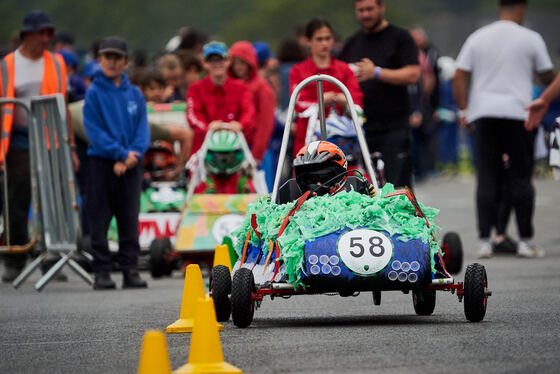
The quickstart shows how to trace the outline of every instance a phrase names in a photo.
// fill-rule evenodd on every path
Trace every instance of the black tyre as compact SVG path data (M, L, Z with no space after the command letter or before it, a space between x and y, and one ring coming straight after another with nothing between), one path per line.
M251 324L253 317L255 304L253 298L253 294L255 290L254 279L251 269L241 268L235 272L232 283L231 304L231 312L233 323L238 327L243 328L247 327Z
M414 309L417 315L422 315L424 316L432 314L435 308L436 302L436 290L418 290L413 292L412 293L413 303Z
M487 306L487 298L486 291L488 284L486 271L483 265L476 263L467 266L464 282L464 311L467 319L472 322L477 322L482 321L485 315Z
M442 243L442 248L443 258L445 265L446 270L451 274L458 274L462 270L463 258L463 252L462 243L460 237L457 233L453 232L445 233Z
M232 282L229 268L223 265L219 265L211 269L210 288L215 307L216 313L217 321L224 322L229 320L231 312L231 304L229 296L231 292Z
M158 238L154 239L150 245L149 251L150 255L150 268L151 274L153 278L159 278L165 275L170 275L172 271L172 267L167 258L172 249L171 243L169 238Z

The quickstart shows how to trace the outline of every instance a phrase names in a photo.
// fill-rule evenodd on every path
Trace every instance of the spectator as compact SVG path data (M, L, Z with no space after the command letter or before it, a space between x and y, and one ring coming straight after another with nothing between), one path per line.
M78 69L78 56L73 51L66 49L62 49L57 52L63 57L67 68L68 82L67 88L68 102L70 103L84 99L86 88L83 77L79 74Z
M165 80L167 86L165 92L166 102L183 101L185 100L185 91L183 83L183 70L179 58L174 54L164 54L158 61L159 70Z
M60 32L55 35L54 36L52 40L53 49L55 52L59 52L61 50L68 50L73 51L74 49L74 38L71 33L65 32Z
M158 141L172 144L179 142L179 154L175 157L174 167L165 171L163 178L168 181L175 180L183 170L190 154L193 138L193 130L189 127L179 125L155 123L148 118L152 142ZM148 105L149 106L163 103L165 86L165 82L162 76L159 72L152 70L142 71L138 80L137 84L141 90ZM173 147L171 152L175 153Z
M273 90L267 81L259 75L258 71L257 56L253 47L248 41L241 41L232 45L229 51L229 57L231 61L229 69L229 73L230 77L239 79L247 83L252 95L255 109L254 133L249 136L251 146L251 150L256 162L260 166L268 147L270 137L274 128L274 115L276 99ZM254 139L259 141L251 141Z
M34 11L25 15L20 33L21 43L15 51L7 55L0 63L0 97L22 99L28 106L32 96L60 93L66 95L66 67L61 56L47 51L48 46L54 34L55 29L47 13L40 11ZM31 197L29 153L28 122L27 114L22 107L4 106L2 114L2 130L4 134L0 155L0 166L7 169L9 173L8 188L9 210L8 214L10 223L11 245L23 245L28 243L28 216ZM4 258L5 271L2 276L3 282L12 282L25 265L27 253L8 254ZM69 126L69 141L72 148L72 154L75 170L78 166L78 160L75 152L74 137L71 126Z
M209 73L206 77L192 84L187 93L187 106L186 113L188 123L194 131L192 153L197 152L203 142L208 129L216 130L227 129L234 131L242 130L248 141L252 140L250 136L254 133L253 126L254 126L255 110L250 91L244 82L228 77L229 60L227 58L227 47L223 42L212 41L203 47L203 67Z
M183 83L187 91L191 84L200 79L203 72L202 64L200 59L197 54L192 51L186 50L181 50L177 51L178 58L180 58L183 70Z
M332 57L331 53L334 40L334 31L330 23L325 20L316 18L310 21L306 26L306 33L311 54L308 59L295 65L290 72L290 93L304 79L317 74L326 74L334 77L341 81L349 90L355 104L362 106L362 93L355 75L347 64ZM348 104L345 96L339 88L330 82L323 82L325 108L328 108L327 116L334 109L338 115L343 115ZM301 113L318 101L316 83L307 85L300 93L296 105L296 112ZM294 156L305 144L308 119L300 116L296 122L294 141Z
M119 245L117 260L123 272L123 288L146 288L148 283L141 279L137 270L139 250L138 220L142 173L141 159L148 147L150 138L146 112L146 105L139 89L131 85L126 75L122 74L128 63L127 45L123 39L116 37L108 37L101 41L99 51L99 63L102 71L96 73L92 84L87 92L83 113L86 132L90 141L88 150L89 162L89 172L86 208L91 235L93 262L92 267L95 274L94 289L114 289L115 285L110 276L112 264L107 238L107 233L110 221L114 214L117 218Z
M453 83L455 100L459 109L459 120L462 127L474 122L476 136L477 172L478 183L476 197L479 238L479 257L486 258L492 256L492 247L490 242L491 228L497 225L498 209L505 181L503 155L508 154L510 175L508 188L511 192L511 204L515 208L520 239L517 250L518 256L533 257L541 253L533 244L533 217L535 193L532 183L533 155L535 132L526 130L523 125L527 115L524 109L531 102L533 74L537 74L544 83L548 83L553 79L552 64L543 39L538 33L521 26L526 12L527 0L499 0L499 20L476 31L465 42L457 59L457 68ZM467 107L467 83L470 75L472 84Z
M364 109L366 120L364 126L366 139L370 153L381 152L385 165L385 176L387 181L397 186L412 186L411 145L411 133L409 121L410 105L407 86L416 84L419 74L418 50L408 31L390 24L384 17L386 7L383 0L353 0L356 17L362 28L347 40L340 55L342 60L353 64L364 95Z

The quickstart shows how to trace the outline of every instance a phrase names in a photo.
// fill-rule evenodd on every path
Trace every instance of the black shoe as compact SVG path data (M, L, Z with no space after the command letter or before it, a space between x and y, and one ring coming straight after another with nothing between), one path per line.
M123 270L123 288L147 288L147 283L146 281L141 279L138 270L134 269L130 269L128 270Z
M95 277L93 286L94 290L102 290L113 289L117 288L115 283L111 278L109 272L101 272L95 274Z
M507 236L506 236L504 240L502 242L493 244L493 252L497 253L510 254L514 254L518 251L517 250L518 243L514 241L514 240Z
M6 283L10 283L14 281L21 272L23 268L5 265L4 272L2 276L2 282Z

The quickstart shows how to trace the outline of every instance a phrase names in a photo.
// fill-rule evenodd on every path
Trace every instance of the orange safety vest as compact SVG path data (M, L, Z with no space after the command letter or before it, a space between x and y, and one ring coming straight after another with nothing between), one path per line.
M43 80L41 86L41 95L61 93L65 96L67 80L66 73L66 66L62 56L45 50L43 54L44 60L44 67ZM14 56L13 51L0 61L0 97L13 99L15 97L14 82L15 75ZM4 163L4 156L8 149L13 122L13 104L7 104L2 107L2 120L1 124L2 138L5 144L0 144L0 163Z

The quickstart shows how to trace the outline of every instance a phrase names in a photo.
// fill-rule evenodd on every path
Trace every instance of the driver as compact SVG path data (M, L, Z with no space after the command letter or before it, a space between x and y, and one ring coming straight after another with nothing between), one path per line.
M240 139L236 132L227 130L218 130L211 135L208 141L207 152L204 161L205 166L208 172L207 179L199 184L195 189L195 193L242 194L255 192L255 188L248 173L243 167L245 156Z
M346 157L340 148L331 142L325 141L315 141L306 145L299 150L293 163L295 171L296 181L302 192L310 191L315 193L320 196L328 194L333 195L345 189L347 178L347 162Z

